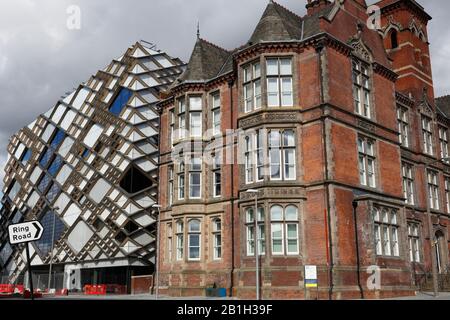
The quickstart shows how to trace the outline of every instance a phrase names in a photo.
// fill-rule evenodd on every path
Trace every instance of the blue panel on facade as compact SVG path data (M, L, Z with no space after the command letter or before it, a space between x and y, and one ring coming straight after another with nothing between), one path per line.
M41 180L38 186L38 190L42 193L44 193L48 187L51 181L51 177L49 175L45 174Z
M51 157L53 153L53 150L49 149L44 149L45 151L43 155L40 160L40 164L42 168L45 168L50 160Z
M43 234L40 240L34 243L36 247L43 258L48 254L51 249L53 244L51 239L54 239L54 242L58 241L61 236L65 230L65 226L58 216L53 213L52 211L48 211L42 218L40 221L44 228ZM54 229L54 237L53 234L53 227Z
M59 129L58 130L56 134L52 140L50 144L50 148L54 150L56 150L62 142L63 141L65 137L65 133L63 130Z
M61 157L60 156L56 156L52 162L48 170L51 176L56 177L56 176L58 172L62 166L63 165L63 161Z
M46 197L49 202L49 203L53 203L53 202L60 193L61 191L60 187L55 183L54 182L52 186L49 190L46 196Z
M131 91L125 88L122 88L120 92L109 109L110 112L117 116L119 116L121 112L125 106L132 95Z

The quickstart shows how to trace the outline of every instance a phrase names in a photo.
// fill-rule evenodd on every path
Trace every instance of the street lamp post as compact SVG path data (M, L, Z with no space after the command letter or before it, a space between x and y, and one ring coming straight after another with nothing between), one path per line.
M51 253L49 269L49 273L48 286L48 290L50 290L51 282L51 276L53 263L54 253L53 254L54 248L54 238L55 234L56 216L56 211L60 210L59 206L53 209L53 218L52 237L52 242Z
M157 250L156 255L155 271L156 279L155 283L156 287L155 294L155 299L158 300L159 298L159 279L160 259L160 223L161 205L157 204L155 204L151 207L159 209L158 210L157 227L157 232L156 247L157 245L156 252Z
M431 258L432 268L433 286L434 296L437 297L439 296L438 283L438 274L436 256L436 252L434 246L436 245L434 242L434 230L432 221L432 217L430 205L431 197L430 191L428 185L428 178L429 168L432 164L445 161L449 161L450 157L446 157L448 158L444 158L437 160L430 162L432 163L425 164L425 177L426 201L427 219L429 232L430 242Z
M255 198L255 206L254 217L255 239L254 244L255 250L255 257L256 263L255 261L256 269L256 280L255 278L256 286L256 300L260 300L259 278L259 252L258 247L259 243L258 224L258 190L253 189L249 189L245 192L254 194Z

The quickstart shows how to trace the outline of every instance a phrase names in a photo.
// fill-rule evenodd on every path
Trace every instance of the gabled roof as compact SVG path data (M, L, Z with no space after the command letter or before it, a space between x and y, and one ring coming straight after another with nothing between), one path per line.
M231 54L230 52L215 45L199 37L194 48L189 62L186 71L181 75L179 79L182 82L197 81L204 81L213 78L218 75L223 66Z
M450 118L450 95L445 96L441 97L435 99L435 103L438 110L439 111L445 116L448 118Z

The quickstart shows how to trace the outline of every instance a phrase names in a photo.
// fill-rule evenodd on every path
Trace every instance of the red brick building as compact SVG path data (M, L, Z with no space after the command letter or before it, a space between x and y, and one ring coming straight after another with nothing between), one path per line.
M203 295L207 286L225 287L229 294L242 298L255 298L255 194L245 191L256 188L258 205L258 249L260 256L260 294L265 299L289 298L314 298L317 293L321 299L366 298L413 294L432 271L432 255L440 274L448 271L449 259L450 167L439 160L448 156L448 127L450 116L450 102L445 98L435 100L434 96L427 28L430 17L415 0L384 0L377 3L381 11L381 23L372 29L365 0L307 0L307 15L301 17L271 0L248 43L234 50L225 50L199 37L185 72L171 88L162 102L160 188L161 219L160 238L160 289L172 295ZM318 269L318 291L305 288L304 265L316 265ZM366 284L374 265L380 268L380 287L371 287ZM429 203L432 226L428 225L427 190L429 194ZM191 143L199 147L192 152ZM173 150L182 157L174 158ZM213 143L219 146L210 152Z

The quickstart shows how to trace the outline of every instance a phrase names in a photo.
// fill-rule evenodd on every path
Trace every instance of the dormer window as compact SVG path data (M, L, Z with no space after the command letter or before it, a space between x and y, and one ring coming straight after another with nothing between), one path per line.
M355 105L355 109L356 113L362 116L371 119L371 87L370 82L369 67L364 63L360 61L353 60L352 64L353 88L354 99Z

